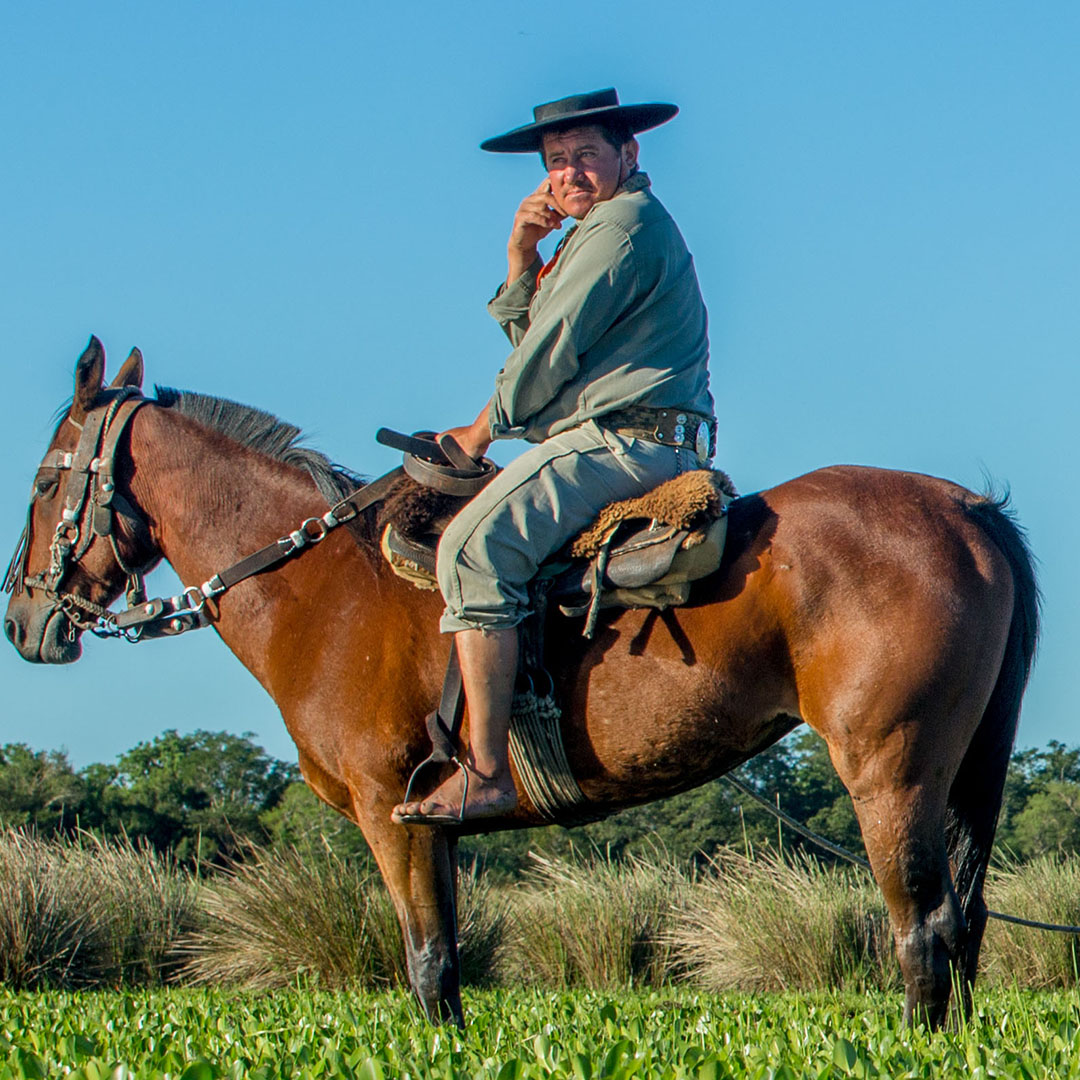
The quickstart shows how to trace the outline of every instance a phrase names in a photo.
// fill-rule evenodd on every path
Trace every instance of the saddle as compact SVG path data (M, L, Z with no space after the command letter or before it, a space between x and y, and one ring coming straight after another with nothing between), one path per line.
M726 508L736 492L724 472L701 469L682 474L640 497L611 504L601 511L595 522L540 568L538 577L548 598L557 601L564 616L586 616L585 635L591 638L600 607L649 607L662 609L687 603L693 582L709 575L720 566L726 532ZM465 500L403 479L386 497L380 518L382 553L395 572L419 588L436 589L435 566L437 544L445 525Z

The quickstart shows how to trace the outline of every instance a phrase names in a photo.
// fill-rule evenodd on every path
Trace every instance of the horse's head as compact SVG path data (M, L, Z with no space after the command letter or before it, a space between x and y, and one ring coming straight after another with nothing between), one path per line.
M130 467L118 475L116 452L128 420L144 400L140 393L143 374L142 356L135 348L110 386L104 386L105 355L101 343L94 336L76 364L73 402L60 421L34 479L25 527L4 578L4 590L12 593L4 622L4 633L28 662L69 663L81 656L81 632L92 627L129 582L129 592L141 586L141 574L160 559L146 525L124 492Z

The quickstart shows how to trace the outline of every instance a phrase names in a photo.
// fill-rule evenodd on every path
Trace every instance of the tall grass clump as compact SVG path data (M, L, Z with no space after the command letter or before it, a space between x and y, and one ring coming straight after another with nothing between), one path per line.
M533 865L524 884L516 890L512 913L513 929L502 971L504 978L554 988L622 989L642 985L660 985L670 977L672 952L668 939L670 921L688 887L687 875L669 860L632 857L619 861L595 851L590 857L547 858L532 854Z
M495 985L506 953L511 924L511 904L507 890L494 887L480 871L475 861L469 868L459 873L458 892L458 939L462 983L467 986L484 987Z
M685 976L705 989L755 991L892 988L900 985L886 910L877 889L870 877L846 868L828 867L804 853L789 857L775 851L752 857L729 851L716 856L710 874L699 879L679 913L670 940Z
M78 985L94 930L102 915L102 904L99 898L87 897L78 878L58 855L58 846L29 833L9 829L0 834L0 981L16 991Z
M1080 985L1080 936L1052 932L991 919L987 927L983 952L983 967L990 981L1032 989L1059 989ZM1080 925L1080 859L1046 855L1024 863L1007 860L992 868L987 878L986 893L988 907L1026 918L1070 926Z
M8 830L0 834L0 982L14 989L71 988L95 985L156 985L167 977L176 940L194 921L194 887L190 878L165 857L127 841L101 842L84 834L74 839L43 839L30 832Z
M198 886L192 875L178 866L174 858L144 845L134 845L128 837L105 841L82 833L72 843L59 845L59 854L71 878L81 883L84 894L101 900L105 915L95 921L96 962L88 967L89 982L112 985L157 985L172 979L177 967L176 945L198 922Z
M356 982L368 986L399 981L403 966L391 904L368 875L328 850L264 849L246 848L243 860L203 884L200 892L201 924L180 946L185 959L178 978L198 984L230 983L253 989L279 988L306 976L331 989Z
M202 925L182 943L186 960L179 974L180 979L198 984L228 983L255 989L279 988L306 978L325 988L393 986L407 982L405 953L392 902L380 879L328 849L261 849L249 847L243 859L203 885L201 895ZM463 982L481 985L490 980L506 917L505 908L474 873L462 874L459 889L459 922Z

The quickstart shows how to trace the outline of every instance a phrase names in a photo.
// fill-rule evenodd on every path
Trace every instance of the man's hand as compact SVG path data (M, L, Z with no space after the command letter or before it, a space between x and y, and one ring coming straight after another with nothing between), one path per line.
M454 437L458 444L469 456L478 461L484 456L492 441L488 421L489 402L471 425L452 428L440 434L448 434Z
M508 269L507 286L512 285L537 258L537 244L554 229L559 229L565 216L553 206L550 180L546 179L520 205L516 213L508 245Z

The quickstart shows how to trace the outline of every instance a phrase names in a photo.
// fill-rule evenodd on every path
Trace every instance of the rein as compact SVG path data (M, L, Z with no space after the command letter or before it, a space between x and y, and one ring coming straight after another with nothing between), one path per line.
M212 624L205 605L242 581L271 568L321 541L334 529L349 522L382 497L403 472L402 466L345 497L320 517L306 518L295 530L211 576L203 585L185 587L177 597L147 599L143 579L144 568L158 557L154 555L139 568L128 567L118 548L114 525L115 515L122 515L131 530L148 540L150 529L127 500L115 490L115 458L121 436L137 410L149 402L135 388L122 387L88 414L83 424L66 419L82 432L75 452L55 450L47 454L37 471L70 472L61 516L50 544L50 562L47 571L31 576L27 575L30 529L34 501L39 495L36 481L25 524L3 578L3 592L20 593L24 587L40 589L69 620L69 638L73 639L77 629L133 642L178 634ZM95 536L108 537L117 564L127 576L126 610L116 613L90 600L59 588L66 575L84 557Z
M217 598L242 581L275 567L295 555L321 542L334 529L353 520L368 507L381 499L404 470L399 467L345 497L322 516L307 518L293 531L213 575L203 585L186 587L178 596L150 600L119 613L106 612L107 627L94 628L92 632L105 637L122 637L130 641L177 634L212 624L205 608L208 600Z

